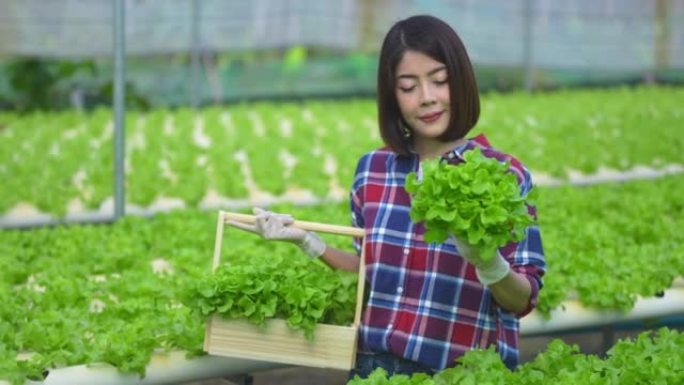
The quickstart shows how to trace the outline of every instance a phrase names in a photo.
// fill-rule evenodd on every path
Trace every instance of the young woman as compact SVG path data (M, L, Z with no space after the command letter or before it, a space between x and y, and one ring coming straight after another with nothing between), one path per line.
M492 261L484 262L476 249L453 237L441 244L424 243L424 224L412 222L409 216L411 200L403 186L408 172L420 172L422 160L441 157L451 164L459 164L464 152L479 147L485 156L511 162L510 171L517 176L524 197L532 188L530 173L516 159L492 148L484 136L465 138L479 118L479 95L473 70L465 48L455 31L444 22L431 16L414 16L396 23L387 34L381 48L378 74L377 99L380 132L386 146L364 155L358 162L350 196L353 225L366 230L366 263L369 297L363 313L357 367L350 374L365 377L377 367L382 367L391 374L428 373L455 365L454 360L471 349L495 346L505 363L512 369L518 362L519 319L534 308L542 282L545 265L539 229L530 225L523 241L503 246ZM234 225L272 239L294 241L311 257L319 257L332 267L357 272L361 245L359 239L354 242L357 253L352 254L327 246L316 234L291 227L292 216L255 209L257 223L253 226L238 223ZM529 212L536 217L536 209L528 204Z

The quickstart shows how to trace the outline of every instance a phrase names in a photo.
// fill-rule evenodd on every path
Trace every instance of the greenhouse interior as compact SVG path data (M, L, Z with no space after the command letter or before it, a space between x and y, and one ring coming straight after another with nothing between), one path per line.
M253 0L0 0L0 385L159 384L215 385L330 384L684 384L684 0ZM458 119L454 91L464 87L449 61L411 47L408 23L401 34L403 54L393 68L381 66L390 29L417 16L442 21L457 33L471 61L480 116L462 141L488 150L463 152L462 164L422 159L417 174L390 170L389 162L420 158L423 143L441 143L429 132L445 115L409 120L407 99L447 106L450 120L438 127L450 130ZM446 350L441 364L424 371L393 371L375 364L365 377L356 371L369 356L425 364L431 344ZM501 293L505 279L524 276L529 313L510 310ZM485 314L470 315L458 299L441 311L431 301L464 293L482 295ZM412 53L442 66L434 72L396 76ZM381 126L404 128L412 151L407 155L396 154ZM485 249L506 266L505 274L490 283L484 277ZM403 319L384 328L370 326L383 310ZM416 34L450 55L443 36L425 31ZM335 252L354 257L353 269L338 268L331 262ZM458 292L431 293L440 280L452 280ZM381 293L382 287L389 276L401 278L395 293ZM471 245L483 245L475 258L457 243L464 235ZM544 252L525 249L532 234L540 237ZM425 261L408 262L397 239ZM299 238L273 238L264 224L278 222L278 233ZM392 224L382 220L383 209L405 215ZM436 272L425 266L440 258L452 267ZM439 335L434 319L454 325L447 335ZM384 75L390 75L391 100L383 99ZM536 279L517 264L537 262ZM480 340L458 345L467 335L474 328ZM369 161L368 154L388 154L386 163ZM439 279L455 265L468 272ZM446 91L448 104L427 98ZM502 345L503 333L514 332L512 345ZM524 177L510 171L519 163L525 166ZM325 246L313 256L307 242ZM514 161L492 157L494 152L513 156ZM449 75L442 83L433 79L440 71ZM397 125L388 121L393 114L402 114ZM402 89L407 78L418 87Z

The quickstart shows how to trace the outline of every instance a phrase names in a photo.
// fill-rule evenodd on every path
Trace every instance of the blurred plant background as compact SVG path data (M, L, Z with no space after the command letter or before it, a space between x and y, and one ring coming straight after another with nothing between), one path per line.
M374 95L378 48L386 31L394 21L418 13L432 14L449 22L463 38L476 68L481 90L548 89L650 83L684 83L684 0L575 0L560 2L549 0L393 0L341 0L330 3L312 0L253 1L229 0L126 0L126 45L127 107L145 109L157 106L204 105L258 99L287 99ZM86 108L111 103L112 73L112 2L105 0L1 0L0 5L0 108L24 111L39 109Z

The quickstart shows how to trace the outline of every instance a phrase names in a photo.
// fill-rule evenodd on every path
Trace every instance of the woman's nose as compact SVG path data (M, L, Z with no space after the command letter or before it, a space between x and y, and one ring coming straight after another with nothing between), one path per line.
M430 85L429 83L428 83L421 86L421 105L428 105L432 104L436 102L435 91Z

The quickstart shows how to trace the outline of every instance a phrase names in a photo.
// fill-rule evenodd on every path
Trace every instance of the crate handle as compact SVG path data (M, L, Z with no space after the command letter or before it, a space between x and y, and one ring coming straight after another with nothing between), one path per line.
M325 224L316 222L312 222L295 220L291 226L310 231L316 231L340 235L346 235L360 237L364 236L364 230L359 228L335 225ZM231 220L241 222L247 224L256 224L256 216L254 215L242 214L222 211L223 216L225 221Z
M363 298L365 286L365 230L359 228L304 221L299 221L295 220L291 226L310 231L315 231L355 237L362 237L362 241L361 254L359 266L357 292L356 306L353 324L357 328L360 324ZM220 257L224 227L227 221L233 220L247 224L256 224L256 216L252 215L223 211L219 211L215 246L213 260L213 271L217 268L220 263Z

